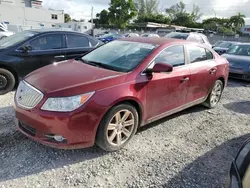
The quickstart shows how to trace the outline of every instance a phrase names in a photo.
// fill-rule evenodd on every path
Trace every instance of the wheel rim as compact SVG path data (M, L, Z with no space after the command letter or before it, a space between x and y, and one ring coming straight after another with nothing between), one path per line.
M211 98L210 103L211 101L212 106L214 106L219 102L222 92L222 87L220 83L216 83L213 89L211 94Z
M0 89L4 89L7 85L7 78L3 75L0 74Z
M120 146L126 142L130 137L133 132L135 124L135 120L134 116L132 112L128 110L122 110L118 112L112 117L110 122L109 122L106 134L108 142L112 145L120 147L118 146Z

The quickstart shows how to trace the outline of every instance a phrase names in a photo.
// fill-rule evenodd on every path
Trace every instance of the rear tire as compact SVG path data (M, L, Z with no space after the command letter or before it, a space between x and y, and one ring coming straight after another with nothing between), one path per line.
M131 105L127 104L122 104L115 106L108 111L101 121L101 122L98 128L96 138L96 144L101 148L106 151L116 151L124 147L134 135L136 133L139 122L138 113L136 109L136 108Z
M13 74L9 71L5 69L0 68L0 95L6 94L7 93L13 90L13 89L15 85L15 78Z
M217 80L214 85L208 97L204 103L202 104L208 108L215 108L216 106L219 102L221 98L223 90L223 82L221 80Z

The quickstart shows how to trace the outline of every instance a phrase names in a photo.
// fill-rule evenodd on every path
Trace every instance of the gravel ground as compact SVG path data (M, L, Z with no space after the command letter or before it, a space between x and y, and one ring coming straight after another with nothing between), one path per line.
M14 92L0 97L0 187L44 187L115 187L120 188L124 187L135 188L145 187L188 188L201 188L224 187L225 181L232 159L236 154L240 146L247 137L250 137L250 129L249 125L250 121L250 87L245 82L237 81L230 81L228 86L225 90L222 101L216 109L211 110L198 106L189 109L177 114L141 128L137 134L123 150L111 153L104 152L97 147L79 150L74 150L68 151L53 149L46 147L28 139L16 131L13 119L14 115L12 106Z

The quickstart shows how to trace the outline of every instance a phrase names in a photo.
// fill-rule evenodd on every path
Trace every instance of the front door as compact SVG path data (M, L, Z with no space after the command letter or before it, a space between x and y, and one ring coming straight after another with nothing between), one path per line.
M40 68L50 64L52 64L56 62L65 60L65 50L66 48L65 43L65 39L64 35L60 34L46 34L34 39L25 44L25 46L29 46L32 49L27 52L18 51L17 53L21 60L22 61L17 64L20 66L19 70L23 70L21 72L21 76L23 77L33 71Z
M72 34L67 34L66 37L67 41L67 45L66 58L68 59L72 59L76 58L81 57L87 53L87 52L91 51L94 47L92 47L90 42L87 37L83 36L84 35Z
M145 75L148 77L147 92L147 105L146 103L147 108L146 112L148 121L154 120L164 116L164 114L179 107L183 106L186 102L186 98L188 90L188 84L190 73L190 71L186 64L184 49L183 45L178 45L176 46L172 46L167 48L158 55L155 59L155 63L167 63L173 65L174 68L172 72L168 73L153 73L152 77Z
M189 89L187 98L187 102L192 102L198 100L203 100L206 98L214 84L216 80L216 73L217 69L215 60L214 59L213 54L208 50L204 48L194 45L186 45L187 49L187 53L189 56L189 65L191 76L190 74Z

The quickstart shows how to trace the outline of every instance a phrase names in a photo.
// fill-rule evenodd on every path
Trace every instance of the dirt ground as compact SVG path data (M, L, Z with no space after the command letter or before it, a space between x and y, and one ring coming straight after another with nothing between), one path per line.
M25 187L40 187L44 188L63 187L112 187L121 188L125 187L134 188L150 187L181 188L215 188L224 187L226 178L230 167L230 163L241 145L250 135L250 83L239 81L231 80L224 92L222 100L218 107L212 110L209 110L201 106L196 106L182 112L153 123L142 128L139 131L130 142L123 150L111 153L105 152L95 146L87 149L66 151L54 149L47 147L28 139L15 130L14 120L13 101L14 92L8 94L0 97L0 187L16 187L20 188Z

